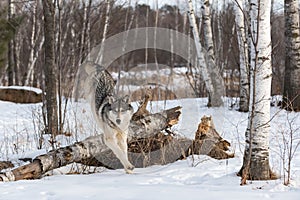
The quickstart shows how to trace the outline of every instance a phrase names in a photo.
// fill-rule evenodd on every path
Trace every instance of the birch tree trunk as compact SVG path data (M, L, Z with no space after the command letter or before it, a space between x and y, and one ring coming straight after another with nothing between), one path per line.
M202 16L204 35L204 46L207 51L209 57L214 60L215 58L214 45L212 37L211 19L210 5L210 1L208 0L203 0L203 4L201 8L202 12Z
M270 11L271 5L269 0L250 0L251 40L252 38L251 53L251 64L250 107L251 105L248 120L248 127L246 131L246 143L244 155L244 160L242 168L239 173L242 177L241 185L245 184L247 179L254 180L267 180L275 177L273 173L271 172L269 164L269 144L270 122L270 106L271 84L272 69L271 68L271 41L270 18Z
M283 105L285 109L290 110L300 111L300 52L300 47L299 12L299 0L285 0L284 6L285 22L285 35L286 51L285 66L284 89L283 95L284 97Z
M57 104L57 82L55 70L55 54L54 50L55 40L55 26L54 22L55 12L54 3L52 3L52 0L42 0L43 6L44 20L45 54L45 63L44 67L45 79L45 91L46 95L45 95L47 114L47 132L51 134L52 138L56 136L58 132L58 127Z
M146 14L146 26L145 31L146 29L145 36L146 34L145 47L145 71L149 70L148 69L148 46L149 42L148 40L149 36L148 31L149 15L149 7L147 7ZM149 5L149 0L147 0L147 4Z
M101 44L100 50L97 58L96 59L96 63L100 64L100 65L102 64L104 48L105 48L105 43L106 37L108 30L110 15L110 0L106 0L106 11L105 22L104 26L102 39Z
M85 47L85 39L87 28L86 24L88 23L87 20L87 8L84 0L82 0L83 14L83 20L81 33L80 42L80 54L79 52L80 59L78 61L78 66L82 63L85 57L84 55ZM73 23L73 27L74 29L74 25Z
M235 13L236 28L237 32L239 48L240 73L240 95L239 110L243 112L248 112L249 110L249 93L250 89L249 76L249 68L248 47L248 43L246 37L244 13L243 9L244 5L244 0L236 0Z
M195 15L193 7L192 0L187 0L189 7L189 18L194 38L197 54L199 64L202 77L205 83L206 88L209 94L209 99L208 106L217 107L223 105L222 98L221 98L224 93L224 87L223 80L220 74L219 70L215 64L214 59L213 43L210 42L213 41L208 38L206 40L207 52L205 52L201 45L200 41L199 34L197 27ZM209 30L207 30L207 33L209 33ZM211 27L210 30L211 32ZM211 37L212 39L212 34ZM203 56L205 55L206 57Z
M223 79L221 75L220 70L216 64L214 47L212 29L210 6L210 0L203 0L202 11L202 16L204 35L204 45L207 52L206 56L206 60L208 68L208 70L211 75L213 87L213 94L208 94L212 96L208 103L208 106L217 107L223 105L222 99L222 95L224 95L225 88L224 87Z

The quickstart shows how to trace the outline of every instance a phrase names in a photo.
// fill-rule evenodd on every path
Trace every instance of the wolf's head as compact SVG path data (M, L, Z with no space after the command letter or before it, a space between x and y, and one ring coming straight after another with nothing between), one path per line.
M125 96L120 98L115 98L117 97L110 96L108 99L110 106L110 110L109 108L108 115L109 119L122 129L124 126L124 128L128 127L129 124L134 111L132 106L131 105L129 100L129 96Z

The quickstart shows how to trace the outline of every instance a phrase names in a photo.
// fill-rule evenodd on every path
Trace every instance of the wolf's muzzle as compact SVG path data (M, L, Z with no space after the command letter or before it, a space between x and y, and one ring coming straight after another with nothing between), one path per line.
M121 123L121 120L120 119L116 119L116 123L119 124Z

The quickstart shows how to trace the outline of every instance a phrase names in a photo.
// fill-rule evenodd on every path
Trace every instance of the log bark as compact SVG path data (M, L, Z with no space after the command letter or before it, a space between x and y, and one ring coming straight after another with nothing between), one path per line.
M7 161L1 161L0 164L0 171L4 169L13 167L15 166L11 163L13 162Z
M56 150L48 152L49 153L36 157L31 163L0 175L0 180L5 181L11 181L25 179L33 179L40 178L45 173L49 171L66 165L75 162L95 166L101 166L113 169L122 168L121 164L110 149L104 143L103 135L98 135L89 137L82 141L69 146L60 148ZM129 128L129 141L136 144L139 139L155 137L155 135L161 131L169 128L178 122L181 111L181 107L176 107L157 113L147 115L136 121L132 121ZM144 167L152 164L150 163L145 165L146 162L142 160L138 153L129 153L129 158L136 161L134 163L136 167ZM159 164L154 159L153 159L154 164Z
M181 113L181 108L180 106L157 113L144 115L136 121L132 121L129 128L128 151L128 157L131 163L137 168L141 168L153 165L164 165L187 157L192 154L206 154L212 156L216 155L215 152L222 152L222 154L218 153L219 156L214 157L217 159L221 159L233 157L233 154L227 154L229 142L222 146L224 140L220 137L216 139L214 131L209 131L214 134L206 134L205 138L193 140L188 138L176 136L170 131L170 127L178 123L179 117ZM112 169L121 169L123 166L113 153L104 143L103 135L99 135L89 137L82 141L69 146L63 147L58 149L36 157L33 162L7 172L0 174L0 181L13 181L25 179L37 179L42 177L46 172L75 162L91 166L100 166ZM209 152L203 149L209 145ZM212 144L211 138L215 138Z
M8 88L4 87L5 88L0 88L0 100L4 101L8 101L16 103L38 103L42 102L42 93L38 93L34 91L20 88L21 89L6 87Z

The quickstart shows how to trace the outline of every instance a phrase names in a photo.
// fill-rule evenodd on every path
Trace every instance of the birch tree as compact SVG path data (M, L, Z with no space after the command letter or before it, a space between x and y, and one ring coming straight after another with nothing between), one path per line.
M269 162L269 144L270 122L270 106L271 84L272 69L271 68L271 40L270 17L271 4L269 0L250 0L250 11L251 47L251 55L250 53L251 63L250 106L250 110L248 118L248 126L245 134L246 141L243 164L242 168L239 173L242 177L241 185L245 184L247 179L254 180L265 180L274 178L273 174L270 169Z
M213 39L211 17L210 4L210 0L203 0L203 4L201 8L202 10L202 16L204 35L204 48L206 49L207 53L206 57L208 67L208 71L211 75L213 87L214 90L210 100L208 104L214 107L222 105L222 100L221 98L224 92L223 83L223 79L221 75L220 70L216 64L215 57L214 44ZM208 94L211 95L211 93Z
M299 18L299 0L285 0L284 8L285 22L285 35L286 51L285 66L284 89L284 94L283 92L284 100L283 102L286 109L291 110L300 111L300 41Z
M209 94L209 99L208 106L217 107L223 105L222 99L223 91L223 80L216 65L214 61L214 53L213 48L211 28L206 27L206 31L205 34L211 34L205 40L206 48L207 52L204 51L201 45L194 11L192 0L187 0L189 7L189 18L194 38L197 53L198 61L200 65L202 77L204 79L206 88ZM206 59L204 56L205 53ZM204 22L207 24L208 22ZM207 17L204 18L207 19Z
M110 17L110 0L106 0L106 10L105 23L104 25L102 38L100 50L97 58L96 59L96 63L102 64L103 57L103 53L105 48L105 43L106 37L108 30L109 23Z
M240 73L240 95L239 110L243 112L248 112L249 110L249 92L250 88L249 77L249 69L248 50L248 46L246 36L245 21L243 8L244 4L244 0L235 0L236 4L235 9L235 14L236 28L238 40L239 47L239 51Z

